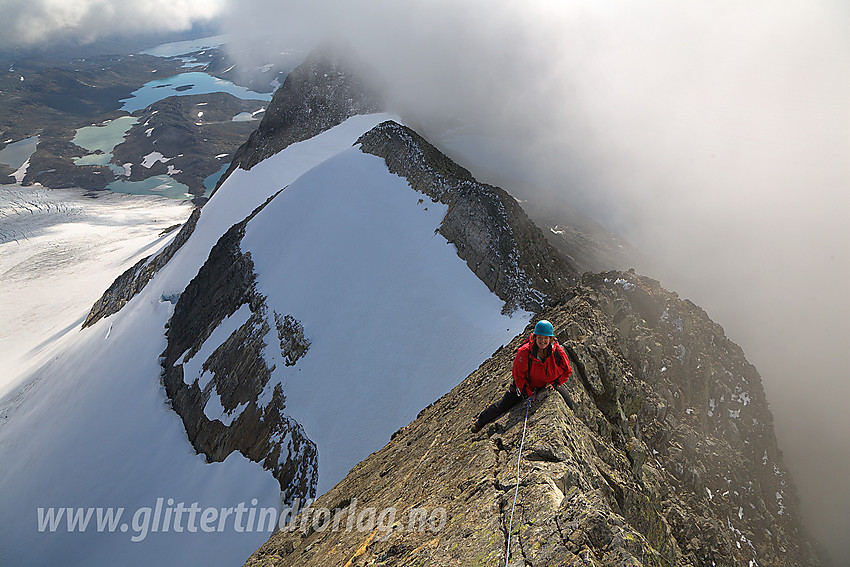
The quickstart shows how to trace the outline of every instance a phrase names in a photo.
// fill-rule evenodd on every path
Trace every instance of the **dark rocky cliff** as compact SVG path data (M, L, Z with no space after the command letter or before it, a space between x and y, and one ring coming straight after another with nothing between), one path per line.
M740 350L700 308L661 288L657 282L631 273L615 272L585 276L571 299L546 311L571 359L575 376L568 382L577 406L573 413L558 395L542 394L532 404L520 468L519 494L513 523L510 565L671 566L798 566L823 564L802 528L795 487L783 463L759 376ZM468 428L479 411L500 396L510 381L513 353L526 338L524 334L499 351L457 387L420 413L416 420L393 435L388 445L363 461L287 529L276 534L246 562L249 566L474 565L503 565L524 413L521 405L474 435ZM395 508L397 520L347 529L344 521L331 530L322 509L344 513L357 505L357 510ZM408 514L415 509L446 512L431 524L409 524Z
M264 297L255 290L256 276L250 254L239 250L246 224L263 208L259 207L248 217L228 230L212 249L208 259L177 300L167 331L167 349L162 353L163 382L172 406L182 419L189 439L197 451L206 455L209 461L222 461L235 450L251 460L262 464L280 482L283 501L314 496L318 473L316 446L307 437L301 425L285 413L286 397L280 385L269 383L275 366L269 366L266 349L279 349L285 364L294 365L310 346L299 323L287 314L269 313ZM201 369L211 377L184 376L184 365L198 354L204 344L224 320L247 304L251 315L201 362ZM225 424L222 420L208 417L204 411L212 396L219 396L222 409L233 416L232 422Z
M368 114L383 111L384 105L381 95L363 79L368 72L363 64L356 61L341 48L334 45L324 45L313 51L306 60L289 74L282 85L275 93L258 128L237 151L229 167L219 180L217 187L237 168L248 170L261 161L273 155L293 143L308 139L359 114Z

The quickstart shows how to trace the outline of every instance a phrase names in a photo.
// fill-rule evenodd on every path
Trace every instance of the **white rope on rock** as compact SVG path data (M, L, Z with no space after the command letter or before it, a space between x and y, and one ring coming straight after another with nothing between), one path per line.
M505 566L508 566L510 555L510 546L512 526L514 511L518 494L520 475L520 464L522 452L526 430L529 411L534 396L533 394L526 404L526 412L525 416L522 436L517 461L517 468L515 492L510 518L507 541L506 556Z

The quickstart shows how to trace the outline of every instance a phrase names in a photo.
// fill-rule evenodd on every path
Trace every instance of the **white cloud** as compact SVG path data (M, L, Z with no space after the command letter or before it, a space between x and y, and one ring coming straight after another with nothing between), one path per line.
M850 38L846 31L850 5L834 0L720 1L708 3L665 1L446 0L297 1L249 0L228 17L237 53L261 52L270 48L307 47L328 36L343 36L391 85L390 98L398 109L414 108L426 129L455 116L482 132L508 135L523 175L531 174L556 197L578 205L637 244L669 269L662 282L703 306L744 349L763 374L782 445L802 487L809 514L834 551L846 543L848 495L845 480L850 471L850 440L827 433L850 431L850 418L843 405L850 394L846 324L850 317L850 297L843 288L850 279L848 212L850 208ZM846 456L827 474L816 464L837 454Z
M16 0L0 0L0 11L3 15L4 33L0 39L0 48L47 45L62 41L72 41L89 42L105 36L141 33L179 31L189 30L194 24L208 22L221 14L229 0Z

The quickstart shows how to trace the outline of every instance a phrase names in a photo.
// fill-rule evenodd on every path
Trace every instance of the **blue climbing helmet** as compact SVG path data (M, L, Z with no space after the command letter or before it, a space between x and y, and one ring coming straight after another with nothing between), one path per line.
M537 322L534 328L534 334L540 336L554 337L554 329L552 324L547 320L542 320Z

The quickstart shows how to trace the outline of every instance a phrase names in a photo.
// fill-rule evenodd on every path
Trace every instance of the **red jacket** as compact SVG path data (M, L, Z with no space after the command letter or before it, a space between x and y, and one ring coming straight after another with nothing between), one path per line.
M529 367L528 360L534 345L534 336L532 335L529 340L518 349L513 365L513 379L519 390L530 396L536 389L545 387L548 383L556 387L566 382L572 371L565 351L554 339L552 344L553 352L543 363L535 356L531 357L532 361L529 375Z

